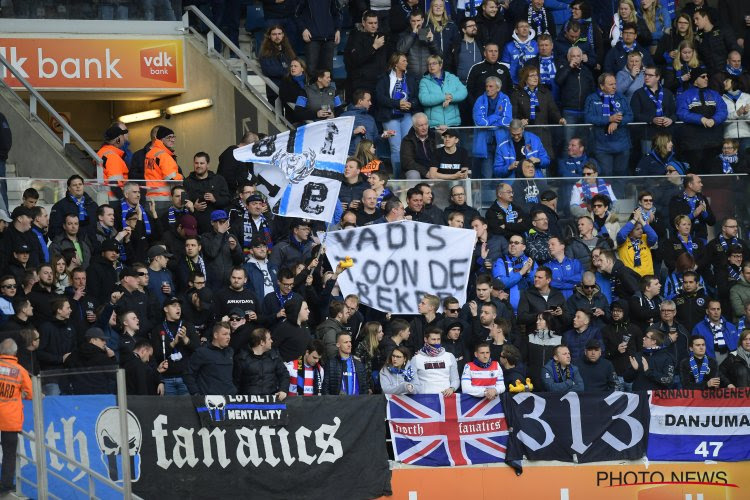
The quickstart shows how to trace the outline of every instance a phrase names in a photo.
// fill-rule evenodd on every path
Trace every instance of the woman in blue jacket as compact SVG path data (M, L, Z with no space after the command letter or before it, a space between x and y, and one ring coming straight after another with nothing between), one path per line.
M630 135L626 125L633 121L633 115L627 98L616 92L616 77L609 73L603 73L598 79L599 90L587 97L584 108L585 122L593 124L594 154L601 169L600 173L601 177L618 176L627 176L627 171L631 145Z
M653 149L641 159L636 167L635 172L636 176L658 176L665 175L668 165L683 174L687 171L688 166L677 160L673 150L673 143L671 135L667 133L657 133L653 138Z
M461 121L458 103L466 99L468 93L466 88L460 81L458 77L448 72L443 71L443 62L441 56L431 55L428 59L428 73L420 80L419 89L419 99L429 119L429 127L436 127L441 125L454 126L459 126Z

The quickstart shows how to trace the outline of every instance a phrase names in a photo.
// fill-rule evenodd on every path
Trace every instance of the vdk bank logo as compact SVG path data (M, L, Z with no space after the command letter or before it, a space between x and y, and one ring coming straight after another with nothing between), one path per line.
M177 48L175 43L172 43L164 45L140 50L140 71L142 77L166 82L177 83L177 73L178 69L176 64L177 58Z

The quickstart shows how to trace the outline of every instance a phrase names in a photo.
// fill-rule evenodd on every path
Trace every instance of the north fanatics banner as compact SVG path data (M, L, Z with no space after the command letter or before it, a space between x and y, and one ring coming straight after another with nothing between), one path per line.
M653 391L650 400L650 427L647 456L649 460L660 461L735 461L750 460L750 387L731 389L719 389L699 391L680 390Z
M570 392L564 394L554 393L524 393L514 395L504 394L503 401L511 431L507 455L508 461L516 462L524 458L531 460L553 460L582 463L600 461L641 459L646 451L646 439L648 435L649 410L647 394L615 392L608 395Z
M133 494L146 499L231 498L242 492L255 498L327 499L334 498L365 499L390 494L390 477L386 444L384 398L377 396L289 398L284 401L288 422L279 426L276 418L278 409L230 408L234 404L250 404L213 399L206 404L217 418L229 418L229 411L240 412L235 415L257 421L267 418L272 425L221 427L203 425L190 396L172 397L132 396L128 398L128 437L123 439L120 432L118 411L113 396L44 397L45 441L116 483L122 484L122 464L119 454L120 447L125 446L130 459ZM89 475L63 459L47 453L48 468L85 491L88 487ZM49 492L61 498L74 499L89 497L50 474ZM96 497L101 498L123 498L120 494L96 480ZM24 431L33 432L33 414L30 403L25 408ZM36 483L35 466L22 461L21 474ZM25 455L32 456L33 443L23 439L20 447ZM35 499L38 493L27 484L23 484L23 493Z
M332 220L337 202L354 124L354 117L347 116L308 124L297 129L266 137L255 143L235 149L233 158L245 162L253 162L254 178L260 191L269 198L269 203L276 213L282 216L307 218L328 222Z
M504 462L508 436L508 428L500 398L489 400L456 393L446 398L442 394L426 395L388 395L388 413L395 459L402 463L426 466L444 466L500 463Z

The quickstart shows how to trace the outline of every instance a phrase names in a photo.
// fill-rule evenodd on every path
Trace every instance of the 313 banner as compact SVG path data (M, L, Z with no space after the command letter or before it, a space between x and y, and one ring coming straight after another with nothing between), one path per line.
M230 400L228 396L209 396L204 405L195 405L189 396L162 398L138 396L128 398L128 437L122 440L119 424L119 415L113 396L62 396L44 398L45 441L111 480L121 485L123 472L119 449L124 446L130 458L133 493L143 498L173 499L234 497L240 492L246 492L256 498L282 498L315 499L344 498L361 499L390 494L390 480L385 437L385 406L383 397L347 397L287 398L282 409L263 409L258 402ZM89 479L85 471L48 452L48 466L65 479L86 491ZM68 499L89 498L68 484L50 475L49 491L58 497ZM247 420L250 425L225 426L203 425L199 415L207 412L212 420ZM100 498L122 498L115 491L98 481L95 494ZM21 474L30 481L37 481L33 464L21 462ZM33 411L26 404L24 430L33 433ZM24 439L20 446L25 455L32 456L33 444ZM23 484L23 493L35 499L38 493L27 484ZM260 425L264 419L270 425Z
M614 392L609 395L569 392L565 394L541 393L521 393L514 395L504 394L503 399L511 432L507 456L508 461L519 461L524 457L530 460L554 460L579 463L625 459L630 460L643 458L646 450L646 439L648 435L649 410L647 394Z

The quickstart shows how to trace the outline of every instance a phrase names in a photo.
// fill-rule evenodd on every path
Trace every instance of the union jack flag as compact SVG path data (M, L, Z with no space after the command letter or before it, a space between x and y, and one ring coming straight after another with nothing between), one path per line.
M508 429L500 398L489 400L461 394L453 394L447 398L440 394L407 396L388 395L388 414L395 459L402 463L427 466L452 466L504 462L508 438Z

